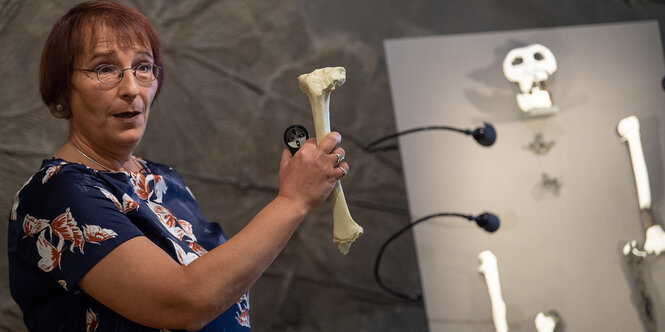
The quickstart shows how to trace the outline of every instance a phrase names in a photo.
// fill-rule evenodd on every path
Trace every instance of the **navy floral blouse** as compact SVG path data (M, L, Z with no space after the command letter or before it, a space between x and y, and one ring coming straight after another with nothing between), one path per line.
M137 236L146 236L182 265L186 265L227 240L219 224L208 222L203 216L192 194L179 175L171 167L139 159L147 172L110 172L94 170L83 165L55 158L44 160L41 169L28 180L14 197L9 220L8 245L10 283L11 294L22 310L26 326L32 331L158 331L137 324L119 315L95 300L76 286L80 278L108 253L124 242ZM201 331L250 331L249 299L246 293L230 308Z

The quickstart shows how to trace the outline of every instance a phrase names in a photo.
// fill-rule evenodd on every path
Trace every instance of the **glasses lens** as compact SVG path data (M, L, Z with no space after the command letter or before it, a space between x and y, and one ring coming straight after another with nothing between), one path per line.
M121 78L122 74L121 70L117 67L112 65L104 65L96 68L98 78L101 82L106 84L110 84L118 82Z
M135 75L138 80L146 82L153 81L158 77L159 73L159 67L152 63L141 63L135 67Z

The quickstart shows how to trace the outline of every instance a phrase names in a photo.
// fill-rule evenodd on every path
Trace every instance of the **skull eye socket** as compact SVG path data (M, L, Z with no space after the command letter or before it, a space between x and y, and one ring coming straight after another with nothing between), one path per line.
M533 56L535 60L540 61L544 59L544 57L540 52L536 52Z
M518 65L522 63L523 63L523 61L522 57L517 57L510 63L513 65Z

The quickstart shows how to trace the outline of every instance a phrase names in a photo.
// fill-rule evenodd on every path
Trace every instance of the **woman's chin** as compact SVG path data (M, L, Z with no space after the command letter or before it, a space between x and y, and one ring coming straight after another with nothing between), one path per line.
M143 130L135 129L136 130L132 130L125 132L119 137L115 140L120 146L127 147L132 147L132 148L139 144L143 136Z

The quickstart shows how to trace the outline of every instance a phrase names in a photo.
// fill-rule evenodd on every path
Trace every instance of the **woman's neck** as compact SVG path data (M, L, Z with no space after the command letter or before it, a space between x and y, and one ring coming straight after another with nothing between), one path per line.
M71 162L81 163L93 169L107 171L119 171L138 172L143 168L134 158L130 150L126 152L118 153L113 153L102 148L95 148L81 140L79 140L74 137L71 137L58 151L54 156Z

